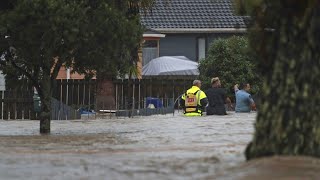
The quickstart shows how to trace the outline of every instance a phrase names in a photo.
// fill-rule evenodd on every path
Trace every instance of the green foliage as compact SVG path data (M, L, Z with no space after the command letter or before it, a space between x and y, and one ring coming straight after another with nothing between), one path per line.
M2 61L2 67L6 73L6 68L14 67L20 73L25 75L33 81L34 85L39 87L40 81L44 73L50 74L51 69L60 67L64 63L70 63L72 60L70 50L74 49L75 40L78 34L76 29L81 25L79 18L83 17L84 15L79 5L71 2L67 4L62 0L29 0L31 1L21 0L13 7L15 8L0 15L0 23L4 25L0 29L1 38L10 37L2 40L1 53L10 48L14 50L7 52L6 61ZM59 61L56 63L53 57L59 57ZM51 74L54 79L56 74Z
M44 72L50 73L51 79L55 79L58 71L63 64L71 67L75 70L80 73L91 75L97 73L103 77L103 75L115 76L127 73L131 67L133 62L137 61L137 49L141 40L143 30L139 21L139 15L137 9L140 5L146 6L152 4L152 0L135 1L127 0L129 1L86 0L76 1L54 0L21 0L9 5L5 10L0 11L0 22L3 26L0 27L0 52L7 52L10 46L14 49L6 54L6 61L2 61L2 69L5 73L10 71L5 68L11 69L15 68L20 71L18 74L26 75L33 83L38 88ZM11 38L3 38L8 35Z
M257 8L258 7L259 7L262 1L263 0L235 0L235 3L234 3L236 11L239 15L252 15Z
M210 82L212 77L219 77L223 86L229 91L229 95L233 97L233 93L232 89L235 84L239 84L243 82L247 82L251 84L253 93L258 92L260 85L260 81L259 77L257 73L256 64L256 59L251 58L254 57L249 52L248 41L246 37L235 36L225 39L218 39L213 42L210 47L208 53L208 57L200 62L199 68L200 74L200 78L203 82L203 87L206 88L212 87Z
M50 101L53 82L55 79L62 65L71 67L78 72L92 76L95 72L99 78L114 76L127 73L137 59L137 50L142 37L142 28L139 21L138 7L152 4L153 0L127 0L123 1L115 0L30 0L18 0L8 1L1 1L0 16L0 54L1 58L0 63L0 69L12 80L17 80L23 76L29 79L37 89L42 102L42 109L40 125L40 132L50 132L50 123L48 123L50 116Z
M83 25L79 28L80 40L77 36L78 40L77 48L73 51L74 59L74 70L81 73L89 72L92 70L97 70L100 76L109 75L116 76L118 73L123 74L127 73L129 67L131 66L132 62L138 59L132 59L132 49L136 49L138 47L141 40L143 31L140 25L138 16L130 16L130 18L126 17L126 13L118 10L114 6L101 2L101 3L87 11L88 17L83 20Z

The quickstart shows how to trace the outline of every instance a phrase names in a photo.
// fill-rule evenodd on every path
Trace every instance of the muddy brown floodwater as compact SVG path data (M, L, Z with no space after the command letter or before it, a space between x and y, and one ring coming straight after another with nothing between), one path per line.
M129 118L112 118L93 120L52 121L51 135L39 135L39 121L0 121L0 179L22 179L27 180L60 179L110 179L114 180L139 179L175 179L179 180L192 179L238 179L244 178L243 171L234 168L241 165L245 172L251 173L254 166L244 164L245 159L243 153L247 143L251 140L253 131L253 123L257 113L237 113L231 112L226 116L185 117L178 113L174 116L171 114Z

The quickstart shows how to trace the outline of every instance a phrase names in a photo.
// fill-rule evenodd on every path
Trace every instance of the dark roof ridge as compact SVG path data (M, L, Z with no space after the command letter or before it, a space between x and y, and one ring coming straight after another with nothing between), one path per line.
M245 29L248 27L246 25L248 17L234 15L233 0L170 0L168 3L167 0L156 0L156 1L151 11L147 12L141 11L141 22L145 27L150 28L154 30L162 32L160 29L164 29L168 30L173 29L216 29Z

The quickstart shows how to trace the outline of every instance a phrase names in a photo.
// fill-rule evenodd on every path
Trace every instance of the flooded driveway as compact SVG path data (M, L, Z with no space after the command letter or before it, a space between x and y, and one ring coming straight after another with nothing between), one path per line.
M189 118L177 113L173 116L172 114L129 118L117 118L93 120L52 121L51 135L39 135L39 121L0 121L0 179L58 179L151 179L206 179L222 172L227 168L235 166L244 161L243 152L247 143L251 140L253 131L253 123L257 113L237 113L231 112L226 116L209 116Z

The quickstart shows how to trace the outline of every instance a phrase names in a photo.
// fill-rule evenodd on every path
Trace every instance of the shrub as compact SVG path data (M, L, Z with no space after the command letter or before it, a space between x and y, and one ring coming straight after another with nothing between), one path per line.
M210 81L212 77L219 77L221 81L223 87L228 90L228 94L232 99L234 98L233 87L235 84L239 84L242 82L249 82L252 88L250 92L254 94L258 92L261 84L261 81L257 72L256 63L254 56L250 54L248 41L247 37L233 36L226 39L221 38L216 40L211 44L209 49L207 58L200 61L199 69L200 73L200 78L203 83L203 90L211 87Z

